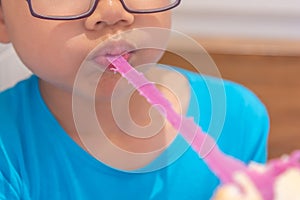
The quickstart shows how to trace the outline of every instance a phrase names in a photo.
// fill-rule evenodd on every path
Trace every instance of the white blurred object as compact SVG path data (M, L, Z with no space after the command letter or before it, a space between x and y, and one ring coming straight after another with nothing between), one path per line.
M0 44L0 91L1 91L14 85L21 80L27 78L31 73L22 63L18 57L17 56L12 46L10 45L6 45Z
M267 199L278 200L300 200L300 194L299 190L300 182L300 150L296 150L289 155L284 155L278 158L274 159L268 161L266 165L259 164L253 163L249 166L253 172L256 171L259 176L255 176L255 179L251 179L250 174L251 171L245 172L236 172L233 178L235 183L229 183L221 185L215 192L213 200L259 200ZM257 186L258 181L263 181Z
M250 39L271 39L296 40L300 40L300 28L299 24L300 14L300 0L290 0L286 1L282 0L253 0L249 1L231 0L213 0L205 1L183 0L178 8L177 7L174 11L173 29L192 35L207 37L247 38Z
M288 170L285 173L278 177L276 181L274 186L275 188L275 200L299 200L300 198L299 192L300 182L300 170L296 168L292 168Z

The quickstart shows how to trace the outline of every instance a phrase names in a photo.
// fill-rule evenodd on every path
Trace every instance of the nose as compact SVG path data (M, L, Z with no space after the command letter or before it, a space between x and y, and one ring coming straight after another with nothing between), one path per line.
M134 20L134 15L131 13L127 12L124 8L122 4L119 0L99 0L98 4L93 14L86 18L85 25L88 30L94 30L109 25L115 25L117 24L125 26L132 24Z

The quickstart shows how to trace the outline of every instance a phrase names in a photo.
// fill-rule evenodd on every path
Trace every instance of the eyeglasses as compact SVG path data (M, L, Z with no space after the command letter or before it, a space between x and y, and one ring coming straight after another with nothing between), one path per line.
M30 11L32 16L44 19L59 20L71 20L84 18L90 16L95 10L100 0L26 0L28 3ZM179 5L181 0L119 0L126 11L132 13L140 14L155 13L164 11L169 10Z

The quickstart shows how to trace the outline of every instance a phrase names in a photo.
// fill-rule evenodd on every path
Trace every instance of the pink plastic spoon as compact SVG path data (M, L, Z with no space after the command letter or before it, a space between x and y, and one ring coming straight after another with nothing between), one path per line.
M117 57L106 57L115 67L113 70L118 72L134 86L147 101L156 107L160 112L170 123L185 139L191 146L196 153L204 160L211 170L220 179L223 184L230 183L234 183L233 174L238 171L242 171L248 174L265 200L273 200L273 185L276 177L285 171L288 167L295 166L299 167L300 152L296 152L288 161L283 162L279 160L271 162L268 166L268 170L264 173L259 173L250 169L241 161L223 153L216 144L215 140L209 135L203 132L201 128L194 122L193 118L188 118L175 112L170 103L161 93L152 82L148 81L142 73L140 73L135 69L121 56Z

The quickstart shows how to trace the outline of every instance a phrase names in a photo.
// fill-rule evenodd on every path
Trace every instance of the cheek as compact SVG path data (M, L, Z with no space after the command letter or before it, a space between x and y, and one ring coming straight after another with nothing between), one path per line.
M23 9L20 8L15 11L17 11L16 16L6 15L6 21L9 34L11 42L20 58L27 67L35 66L34 62L39 62L39 57L43 57L43 49L47 49L47 45L43 44L45 40L47 40L48 35L47 31L44 26L41 22L25 12L25 6L23 6ZM18 12L23 12L23 14L18 14Z
M163 28L171 28L171 20L172 18L171 11L167 11L160 14L162 14L162 17L160 17L164 20L162 20Z
M171 15L172 17L171 11L164 11L166 12L162 12L154 14L157 19L157 21L161 24L160 27L165 28L170 28L171 24Z
M39 76L40 71L44 71L46 70L50 73L58 68L58 64L65 64L62 58L63 56L62 52L61 52L63 45L62 43L58 43L54 40L50 40L51 36L44 34L43 35L40 31L38 35L32 32L23 32L22 36L16 36L16 39L12 42L20 58L27 67Z
M164 11L166 12L155 13L155 14L135 15L135 25L141 27L156 27L167 28L171 28L171 11Z
M150 28L150 32L151 37L147 38L146 45L147 46L159 47L157 49L153 49L143 50L143 55L140 57L142 57L144 62L147 63L155 63L159 61L167 47L168 43L168 40L172 31L170 28L171 28L171 13L172 12L168 11L167 12L163 12L159 13L153 15L153 18L149 18L148 20L149 24L148 23L149 27L154 27L163 28L161 32L159 29L154 28L152 33ZM169 29L171 31L169 31L165 29Z
M54 80L54 78L58 81L66 81L71 82L88 51L85 45L83 45L84 41L82 35L78 36L71 35L70 30L74 30L68 27L67 29L61 28L57 22L51 22L36 20L39 22L28 23L26 30L21 30L21 28L17 28L14 32L12 39L12 42L20 58L27 67L34 73L44 80Z

